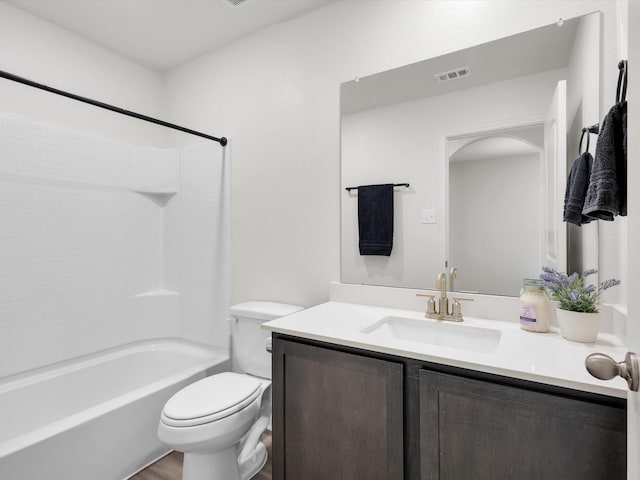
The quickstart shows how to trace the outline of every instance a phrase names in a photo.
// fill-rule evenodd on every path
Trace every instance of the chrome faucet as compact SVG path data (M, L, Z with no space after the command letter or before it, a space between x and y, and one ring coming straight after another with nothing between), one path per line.
M434 295L426 294L417 294L417 296L423 296L428 297L425 317L427 318L460 322L463 321L462 311L460 301L473 301L473 299L463 298L453 298L453 303L449 311L449 300L447 296L447 277L446 273L438 273L436 281L436 288L440 290L440 297L436 306ZM453 290L454 279L458 277L458 270L453 267L451 271L450 285Z

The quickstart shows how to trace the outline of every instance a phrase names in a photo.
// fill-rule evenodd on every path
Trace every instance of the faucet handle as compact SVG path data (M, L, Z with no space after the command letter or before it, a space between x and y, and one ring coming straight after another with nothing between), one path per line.
M458 270L456 267L452 267L450 271L449 282L450 283L449 287L449 291L451 292L455 291L455 281L458 277Z
M436 314L436 304L434 298L436 296L429 294L416 294L416 296L424 297L428 297L427 304L426 315L432 314Z
M454 297L453 299L452 310L451 316L458 318L462 318L462 314L460 301L469 301L471 302L475 300L468 298L458 298Z

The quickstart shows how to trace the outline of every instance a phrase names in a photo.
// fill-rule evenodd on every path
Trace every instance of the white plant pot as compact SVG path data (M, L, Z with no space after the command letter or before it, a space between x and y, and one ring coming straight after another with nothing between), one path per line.
M595 313L575 312L557 308L556 310L558 323L562 336L569 340L585 343L592 343L596 341L598 333L600 329L601 321L601 315L599 312Z

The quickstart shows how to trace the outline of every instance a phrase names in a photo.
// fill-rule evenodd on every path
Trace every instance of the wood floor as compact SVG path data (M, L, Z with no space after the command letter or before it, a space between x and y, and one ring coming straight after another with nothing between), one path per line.
M172 452L130 478L130 480L181 480L182 472L183 454L179 452ZM269 457L267 462L263 469L251 480L272 480L271 451L271 432L265 432L261 438L267 449Z

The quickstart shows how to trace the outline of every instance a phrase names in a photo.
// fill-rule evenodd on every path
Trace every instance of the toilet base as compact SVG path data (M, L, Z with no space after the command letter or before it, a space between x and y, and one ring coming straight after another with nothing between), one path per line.
M252 456L246 460L239 467L241 480L248 480L254 476L263 468L267 461L268 457L267 451L263 443L259 442Z
M266 449L261 441L255 451L254 455L239 468L238 463L236 445L221 451L209 453L197 452L188 452L184 454L184 458L182 480L248 480L259 472L267 462L268 457Z
M217 452L185 452L184 457L182 480L241 480L238 467L235 444L231 447Z

